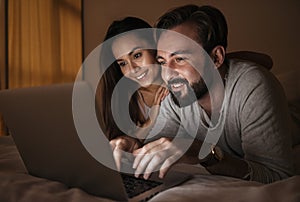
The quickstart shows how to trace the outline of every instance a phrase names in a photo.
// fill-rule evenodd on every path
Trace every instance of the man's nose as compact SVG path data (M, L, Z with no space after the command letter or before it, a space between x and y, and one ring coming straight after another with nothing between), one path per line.
M163 68L162 66L162 77L165 82L168 83L169 80L170 82L170 80L178 75L178 71L177 73L176 69L174 69L168 66L164 66Z

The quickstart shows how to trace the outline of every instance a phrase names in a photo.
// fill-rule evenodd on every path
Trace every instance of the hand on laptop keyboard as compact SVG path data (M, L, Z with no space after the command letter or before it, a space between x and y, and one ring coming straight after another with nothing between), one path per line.
M120 171L122 162L127 162L125 161L133 162L133 157L132 152L140 147L140 142L136 139L133 138L129 136L120 136L110 141L110 145L111 145L113 150L113 154L116 164L118 170Z

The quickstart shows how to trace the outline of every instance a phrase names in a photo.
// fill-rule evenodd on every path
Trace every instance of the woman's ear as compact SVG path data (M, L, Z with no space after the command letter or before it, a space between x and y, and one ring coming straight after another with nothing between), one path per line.
M220 46L216 46L211 52L211 54L210 54L213 61L216 67L219 68L221 66L222 66L223 63L225 59L225 55L226 53L224 47L219 45Z

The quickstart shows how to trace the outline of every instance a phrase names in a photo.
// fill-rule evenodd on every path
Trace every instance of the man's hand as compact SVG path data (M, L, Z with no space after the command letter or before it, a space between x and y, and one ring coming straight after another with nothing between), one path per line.
M127 136L120 136L110 141L110 145L111 145L113 151L113 155L116 163L117 168L120 172L121 165L121 161L123 157L124 159L124 152L127 152L132 153L132 152L140 147L140 143L137 139Z
M137 177L144 172L143 178L148 179L152 172L159 168L159 177L163 178L172 165L180 160L181 162L192 163L198 162L197 155L199 154L195 151L193 155L189 152L186 153L186 150L190 150L189 146L193 145L193 139L183 138L178 138L174 140L164 137L147 144L141 148L134 151L135 161L134 159L133 168L136 169L135 174L136 178ZM195 150L199 151L200 147Z

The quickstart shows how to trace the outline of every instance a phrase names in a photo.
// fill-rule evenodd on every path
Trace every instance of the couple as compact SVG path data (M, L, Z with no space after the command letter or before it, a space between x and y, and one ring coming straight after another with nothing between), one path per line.
M292 142L292 136L289 132L289 122L290 118L284 93L279 83L268 70L255 63L236 59L228 59L226 55L227 39L227 26L225 18L219 10L210 6L185 5L172 10L161 16L155 26L159 31L154 34L137 30L147 30L152 27L143 20L133 17L128 17L122 20L113 22L108 29L105 39L112 41L106 48L110 52L101 56L102 61L109 54L116 59L105 71L99 83L96 95L99 121L102 129L110 141L114 151L114 156L119 169L121 165L121 160L125 152L133 153L134 158L132 166L135 170L135 176L143 175L146 180L153 171L159 170L159 176L163 177L174 163L180 162L194 164L200 163L211 173L268 183L293 175L293 163L291 158ZM114 90L121 82L123 89L115 93ZM122 111L127 110L130 118L124 119ZM206 153L200 152L204 147L210 151Z

